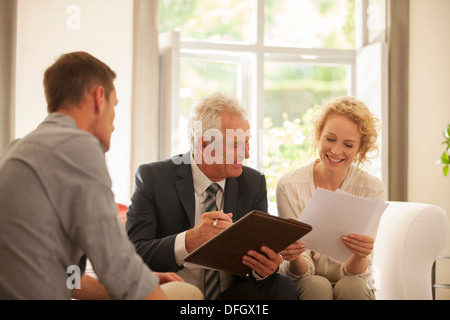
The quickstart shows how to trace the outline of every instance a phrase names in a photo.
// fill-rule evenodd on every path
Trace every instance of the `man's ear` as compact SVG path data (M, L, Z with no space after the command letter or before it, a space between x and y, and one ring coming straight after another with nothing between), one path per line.
M93 92L94 96L94 108L95 114L99 114L101 113L104 101L105 96L104 98L105 93L104 89L102 86L99 86L95 87Z
M203 151L207 144L203 139L203 137L201 136L194 138L194 141L193 156L194 158L196 163L200 164L203 160Z
M200 145L202 150L206 148L207 147L209 143L207 141L203 140L203 136L202 138L199 138L198 141L199 147Z

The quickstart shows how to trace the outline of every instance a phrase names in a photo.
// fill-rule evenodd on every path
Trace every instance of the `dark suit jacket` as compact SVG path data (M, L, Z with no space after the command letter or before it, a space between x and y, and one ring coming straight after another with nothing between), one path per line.
M190 164L190 152L183 155L175 156L169 159L142 165L138 168L135 179L135 189L127 216L126 228L130 239L134 244L138 253L152 270L162 272L177 272L179 268L175 261L174 248L175 238L177 234L194 227L195 209L194 190L192 172ZM268 208L266 182L264 175L258 171L244 166L242 173L238 178L227 178L224 197L224 213L233 213L233 221L237 220L252 210L258 210L266 212Z

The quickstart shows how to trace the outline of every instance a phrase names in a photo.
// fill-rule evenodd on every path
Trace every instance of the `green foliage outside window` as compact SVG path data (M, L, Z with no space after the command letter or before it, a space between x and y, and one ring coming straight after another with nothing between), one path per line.
M311 125L318 112L318 108L316 107L307 110L300 119L296 119L292 121L288 120L285 113L283 117L284 120L281 126L274 126L272 120L268 117L264 119L264 128L265 132L264 139L264 156L262 162L263 171L266 176L267 181L268 197L270 202L276 202L276 186L278 181L282 174L292 171L302 166L307 164L315 158L311 148L312 136L311 137L312 129Z

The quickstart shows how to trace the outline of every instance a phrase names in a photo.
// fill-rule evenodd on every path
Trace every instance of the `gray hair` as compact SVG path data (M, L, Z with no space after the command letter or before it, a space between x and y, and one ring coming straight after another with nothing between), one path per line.
M222 114L226 111L243 119L247 119L247 111L242 107L237 99L220 92L215 92L204 97L197 101L192 110L188 125L188 135L191 153L194 154L198 149L197 142L199 137L202 137L206 140L210 140L211 138L209 133L221 129Z

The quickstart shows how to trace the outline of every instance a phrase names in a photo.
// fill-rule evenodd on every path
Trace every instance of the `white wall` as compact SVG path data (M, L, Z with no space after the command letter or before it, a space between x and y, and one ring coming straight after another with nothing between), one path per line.
M435 0L431 1L419 0L410 0L410 71L409 90L409 152L407 156L409 161L408 174L408 201L422 202L435 204L445 209L450 217L450 176L444 177L442 173L442 165L435 164L444 150L442 133L450 122L450 0ZM438 273L445 273L445 281L450 284L450 268L438 268ZM450 256L450 238L442 253ZM450 299L450 290L442 291L445 296Z
M113 0L38 0L18 0L16 75L16 103L14 127L15 138L20 138L35 128L47 115L45 98L43 90L42 80L44 71L60 54L72 51L87 51L109 65L117 74L115 85L119 101L116 112L115 130L112 137L111 148L107 155L108 164L113 183L113 190L116 196L116 201L125 202L130 201L130 126L132 77L133 1Z

